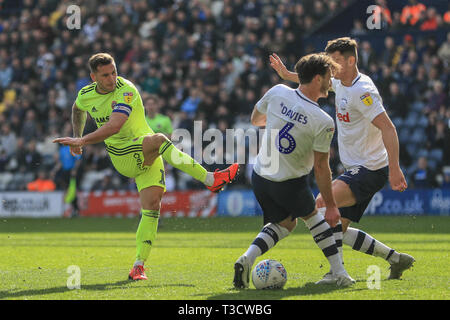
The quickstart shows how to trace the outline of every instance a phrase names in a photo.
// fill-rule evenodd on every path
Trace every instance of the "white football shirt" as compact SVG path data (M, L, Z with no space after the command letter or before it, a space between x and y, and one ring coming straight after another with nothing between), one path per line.
M346 169L361 165L371 170L376 170L388 165L388 155L383 142L381 131L372 124L372 120L381 113L385 111L383 106L382 99L376 87L371 78L363 74L359 73L353 81L350 87L343 86L340 80L332 78L332 87L335 93L336 119L340 160Z
M285 85L280 84L269 89L256 105L257 110L267 115L266 128L254 168L257 174L269 180L278 182L301 177L308 174L314 166L314 151L325 153L329 151L335 127L333 119L315 102L306 97L299 89L293 89Z

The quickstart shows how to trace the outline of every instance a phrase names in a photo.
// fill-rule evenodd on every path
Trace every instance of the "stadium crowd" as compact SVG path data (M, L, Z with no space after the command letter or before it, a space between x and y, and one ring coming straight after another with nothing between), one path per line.
M71 136L71 108L78 91L90 82L87 60L94 52L109 52L115 57L119 74L138 85L148 113L160 114L164 125L156 125L152 128L170 136L173 130L182 128L193 132L194 121L202 121L202 129L250 128L249 117L255 103L267 89L282 81L268 64L269 53L277 52L290 69L301 55L323 49L302 45L302 34L347 5L351 1L287 0L282 1L232 0L217 1L207 0L180 1L142 0L78 1L82 17L80 29L68 29L67 24L70 15L65 12L71 1L23 0L11 8L2 8L0 19L0 190L66 189L71 178L76 178L80 190L134 189L134 182L118 175L112 167L103 144L85 146L82 159L72 158L67 147L61 147L51 142L56 136ZM445 42L439 43L432 37L404 36L403 42L397 44L391 36L385 36L385 47L382 52L376 52L369 41L359 43L359 69L374 80L384 100L385 106L398 131L401 147L401 162L411 187L448 187L450 183L450 109L449 92L450 62L450 31ZM450 12L439 12L414 0L400 12L390 12L385 0L378 2L384 24L395 30L433 30L450 26ZM167 166L166 181L168 191L200 187L197 183ZM336 141L334 140L330 160L334 177L341 172ZM248 164L236 186L248 186L252 164ZM334 97L332 93L320 104L334 117ZM360 21L356 21L351 36L356 37L367 32ZM88 120L86 132L95 130L95 124ZM218 166L206 166L213 171Z

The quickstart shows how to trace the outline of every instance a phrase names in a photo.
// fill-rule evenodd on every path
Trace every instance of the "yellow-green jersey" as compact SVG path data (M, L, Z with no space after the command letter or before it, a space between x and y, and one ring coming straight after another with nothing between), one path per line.
M145 117L145 110L139 93L136 87L130 81L118 76L116 83L116 89L112 92L105 94L101 94L96 91L96 82L82 88L79 92L75 103L80 110L87 111L97 124L97 127L100 127L110 120L108 119L113 112L119 112L128 115L128 119L124 124L119 132L111 136L105 140L105 145L120 145L133 139L148 134L154 133L147 123Z
M123 175L130 178L135 178L138 191L150 186L157 186L162 187L165 191L165 177L163 160L160 156L149 166L144 165L143 141L146 136L154 133L147 123L145 117L145 110L139 93L135 86L129 81L121 77L117 77L116 88L114 91L107 94L101 94L96 91L96 84L95 82L81 89L76 100L76 105L80 110L87 111L95 121L98 128L106 123L113 112L119 112L127 115L128 119L123 125L118 133L111 136L104 141L109 155L113 165L118 172Z

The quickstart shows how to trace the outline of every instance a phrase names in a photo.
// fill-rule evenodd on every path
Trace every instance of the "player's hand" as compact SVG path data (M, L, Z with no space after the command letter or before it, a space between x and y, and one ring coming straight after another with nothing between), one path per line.
M270 61L270 65L278 74L283 80L287 80L288 78L289 72L286 67L277 54L274 53L269 57Z
M402 192L407 189L408 186L406 180L400 167L396 167L398 168L389 168L389 180L392 190Z
M70 151L71 155L75 157L75 156L83 154L82 153L82 147L70 147Z
M338 223L341 217L340 213L337 207L332 207L328 208L327 206L325 213L325 220L331 227L335 227L337 223Z
M64 137L62 138L57 138L53 140L53 143L59 143L65 146L69 146L70 148L70 152L73 156L82 154L82 150L83 142L81 138Z
M317 208L321 208L325 207L325 203L321 195L319 194L317 198L316 199L316 204Z

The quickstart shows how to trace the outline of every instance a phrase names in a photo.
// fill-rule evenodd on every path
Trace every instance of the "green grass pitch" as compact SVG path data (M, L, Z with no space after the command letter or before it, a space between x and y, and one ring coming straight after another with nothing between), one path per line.
M135 232L139 218L126 219L106 218L47 219L0 219L0 299L67 300L120 300L124 299L181 300L259 300L360 299L379 300L450 299L450 217L377 217L367 216L354 226L362 229L393 248L413 255L416 260L414 267L404 273L402 280L386 280L389 272L387 261L354 251L344 245L344 258L347 272L358 281L352 288L338 289L334 286L318 286L313 284L329 269L327 261L312 239L307 229L301 221L292 235L278 243L276 247L261 257L257 261L268 258L279 260L287 268L288 280L283 290L255 290L252 285L249 290L235 290L232 285L234 262L247 248L263 225L261 217L170 218L164 219L147 264L149 281L129 282L127 277L135 256ZM371 274L367 272L370 265L377 265L381 271L380 289L369 289L367 280ZM69 289L67 285L69 277L68 266L78 266L80 273L80 289Z

